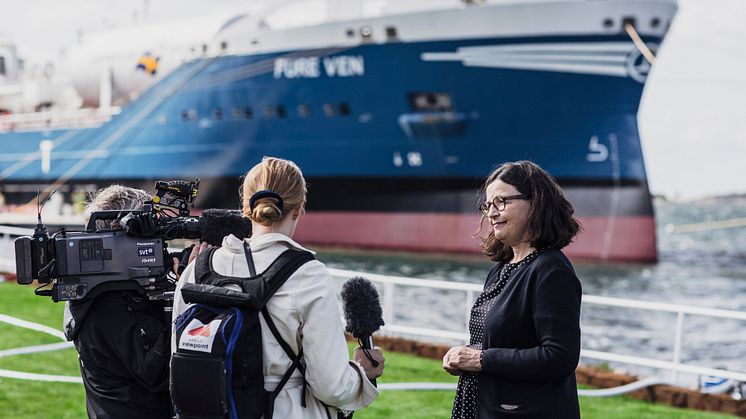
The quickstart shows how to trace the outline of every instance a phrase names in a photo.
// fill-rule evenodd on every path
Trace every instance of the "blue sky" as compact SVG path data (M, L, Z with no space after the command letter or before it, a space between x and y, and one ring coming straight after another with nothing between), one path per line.
M746 55L746 0L679 0L680 9L648 80L639 115L640 128L651 190L675 199L690 199L711 195L746 192ZM31 61L54 57L62 47L76 42L78 29L89 30L99 28L112 22L128 22L141 12L143 2L125 2L114 0L36 0L25 2L14 0L0 0L0 34L13 39L23 55ZM210 13L246 10L262 3L256 1L218 0L152 0L147 2L150 20L165 20Z

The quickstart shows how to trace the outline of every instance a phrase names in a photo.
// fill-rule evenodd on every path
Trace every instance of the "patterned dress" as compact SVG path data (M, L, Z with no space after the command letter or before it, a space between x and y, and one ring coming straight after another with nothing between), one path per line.
M469 325L470 339L469 347L482 350L483 346L484 326L487 314L493 306L498 296L502 291L510 278L510 274L517 268L526 264L533 260L542 250L537 249L517 263L505 263L498 271L498 280L489 285L478 297L472 308ZM451 418L456 419L474 419L477 415L478 389L480 372L463 372L459 380Z

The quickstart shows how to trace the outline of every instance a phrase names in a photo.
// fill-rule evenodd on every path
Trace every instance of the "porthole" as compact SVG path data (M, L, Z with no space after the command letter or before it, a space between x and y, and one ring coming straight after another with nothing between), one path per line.
M325 103L322 108L325 116L328 117L332 117L336 114L335 109L333 105L329 103Z
M192 121L196 119L197 117L197 111L193 109L188 109L190 110L186 110L182 111L181 116L182 121Z
M349 104L345 102L339 104L339 114L343 116L347 116L351 114L351 110Z
M443 92L414 92L409 95L410 103L414 111L439 112L452 111L453 107L452 100L449 93Z
M298 115L303 118L307 118L311 116L311 109L309 105L305 104L299 104L297 108Z

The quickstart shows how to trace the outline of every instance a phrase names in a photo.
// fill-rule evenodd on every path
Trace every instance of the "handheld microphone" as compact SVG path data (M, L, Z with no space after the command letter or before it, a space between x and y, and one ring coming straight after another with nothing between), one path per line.
M250 221L242 216L240 211L236 210L214 209L206 209L199 218L200 241L206 242L210 245L215 246L221 246L223 238L229 234L233 234L240 239L244 239L251 236L251 225Z
M379 364L371 357L368 351L373 348L372 334L384 325L379 297L377 290L373 284L367 279L360 277L354 277L343 284L341 295L343 306L344 315L346 322L346 331L358 340L365 354L375 367ZM371 382L376 385L375 379Z

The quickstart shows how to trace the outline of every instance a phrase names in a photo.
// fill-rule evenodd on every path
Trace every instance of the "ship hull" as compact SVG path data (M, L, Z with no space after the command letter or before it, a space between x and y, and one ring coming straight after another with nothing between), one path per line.
M321 212L306 214L296 233L296 237L299 241L329 246L452 253L476 253L480 251L479 240L475 238L481 217L471 214L393 213L363 213ZM579 217L583 230L573 243L563 250L569 257L579 260L605 260L651 262L656 260L655 221L653 216L624 216L611 219L604 217ZM481 234L488 234L483 227Z
M413 250L479 252L478 242L472 237L479 223L480 182L501 162L529 159L539 164L560 182L586 229L567 250L576 257L648 261L656 259L654 223L636 117L649 66L621 26L632 15L644 41L652 47L661 43L676 6L666 1L643 3L634 1L590 2L569 0L565 2L528 2L359 22L390 38L323 40L347 32L348 22L280 33L263 33L244 51L195 59L182 65L123 108L120 114L95 128L0 133L0 186L7 202L27 202L34 191L60 189L70 201L74 189L120 183L150 187L154 179L203 178L198 207L239 207L238 179L265 155L295 160L309 181L308 213L298 231L299 239L308 243ZM441 28L434 37L422 24L426 20ZM571 17L550 20L548 9ZM46 156L39 151L44 139L52 144ZM284 50L280 42L308 43ZM281 45L274 50L260 45Z

